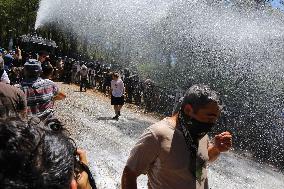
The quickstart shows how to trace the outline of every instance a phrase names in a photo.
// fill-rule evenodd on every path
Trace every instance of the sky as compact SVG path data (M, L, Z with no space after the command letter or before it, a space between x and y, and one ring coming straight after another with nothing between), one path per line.
M278 8L283 11L284 11L284 0L271 0L271 3L272 7Z

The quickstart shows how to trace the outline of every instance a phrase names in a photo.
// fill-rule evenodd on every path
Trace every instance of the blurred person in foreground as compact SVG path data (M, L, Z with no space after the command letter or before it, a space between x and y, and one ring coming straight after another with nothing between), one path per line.
M21 84L21 87L25 94L27 99L27 113L29 117L34 116L39 117L42 121L54 115L54 100L61 100L66 97L59 89L57 85L52 81L48 79L43 79L40 77L42 72L42 67L40 62L34 59L30 59L24 65L24 74L25 78Z
M26 117L27 103L25 95L21 90L16 87L12 86L8 84L2 83L0 81L0 118L5 118L13 116L14 117L19 117L24 120Z
M0 188L7 189L78 189L91 189L91 187L88 176L85 171L80 168L81 164L87 165L86 153L82 150L77 150L71 140L60 130L47 130L42 127L39 122L33 121L26 123L17 118L0 119L0 184Z
M123 173L122 180L122 189L137 189L137 177L142 174L147 174L148 178L148 188L153 189L208 189L207 168L207 164L216 160L220 153L228 151L232 145L232 135L228 132L224 132L215 136L211 143L207 134L214 126L220 114L220 103L218 94L207 86L203 85L195 85L187 90L183 98L180 102L180 106L172 117L168 117L149 127L139 139L137 143L132 150Z

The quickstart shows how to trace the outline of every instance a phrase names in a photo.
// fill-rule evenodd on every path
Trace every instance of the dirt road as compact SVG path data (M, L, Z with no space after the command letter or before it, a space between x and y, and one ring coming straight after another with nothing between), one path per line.
M71 133L73 138L77 141L77 145L87 151L91 169L93 171L99 189L113 189L120 188L120 180L123 169L130 151L133 146L145 128L159 119L143 113L134 107L123 107L121 118L117 121L111 119L114 115L109 99L100 93L91 91L81 93L78 86L72 85L59 84L61 88L67 95L66 99L56 104L56 111L58 116L63 119ZM284 188L284 176L278 173L269 167L261 165L230 152L222 155L218 161L209 167L209 181L211 189L269 189L280 189ZM146 188L147 178L144 176L138 178L138 189Z

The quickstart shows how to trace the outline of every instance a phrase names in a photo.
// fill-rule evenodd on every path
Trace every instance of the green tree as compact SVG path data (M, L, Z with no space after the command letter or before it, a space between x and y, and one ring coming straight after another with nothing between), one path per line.
M10 37L15 37L19 36L23 34L29 33L33 31L34 25L39 4L39 0L0 0L0 46L7 47L8 42Z

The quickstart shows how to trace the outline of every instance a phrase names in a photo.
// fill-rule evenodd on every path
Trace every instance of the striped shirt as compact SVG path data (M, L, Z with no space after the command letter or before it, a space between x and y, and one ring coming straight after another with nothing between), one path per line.
M28 106L27 110L28 116L36 116L41 117L53 112L53 108L54 104L53 98L59 93L59 89L54 82L48 79L45 79L39 78L35 80L24 81L21 86L21 87L25 94L27 99L27 106Z

